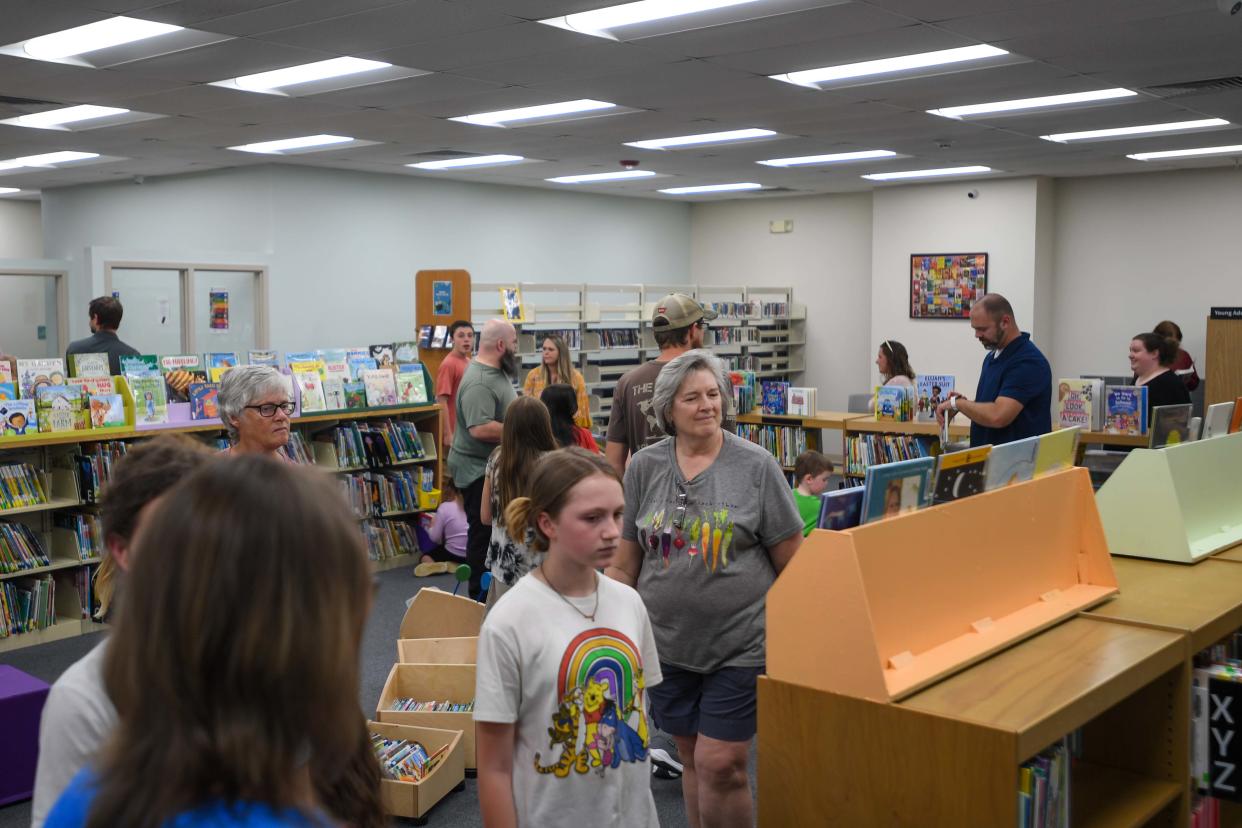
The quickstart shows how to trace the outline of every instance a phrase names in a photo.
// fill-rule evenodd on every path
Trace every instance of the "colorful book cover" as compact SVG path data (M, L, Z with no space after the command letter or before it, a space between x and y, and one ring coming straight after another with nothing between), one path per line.
M295 375L301 373L316 373L322 379L326 373L326 367L323 361L317 357L312 360L291 360L287 362L290 373Z
M67 355L68 365L70 376L77 378L84 377L105 377L110 376L109 356L105 353L80 353Z
M418 345L418 341L402 341L393 343L393 354L394 362L398 365L419 362Z
M0 401L0 436L15 436L26 435L32 426L37 431L37 420L34 400L18 400Z
M236 352L216 352L204 354L204 360L207 368L209 380L213 383L219 383L224 373L240 363Z
M935 407L947 399L955 389L955 375L933 375L929 374L916 376L916 419L923 421L935 421Z
M817 524L818 528L839 531L860 525L862 506L865 490L861 485L850 488L842 489L825 492L821 497L821 509Z
M37 390L35 404L40 432L64 432L89 428L89 422L87 417L81 388L77 386L58 385L41 387Z
M1147 433L1147 399L1148 389L1144 386L1107 386L1104 419L1104 432L1111 434L1140 435Z
M200 356L193 354L181 354L179 355L163 355L159 357L159 366L166 382L166 392L170 401L187 402L189 385L196 383L205 383L208 379L208 372Z
M0 357L0 382L13 383L16 387L18 380L18 375L16 367L16 361L8 357Z
M875 419L902 422L910 421L913 417L915 388L907 386L876 386Z
M16 384L10 381L0 382L0 401L7 401L17 399L17 388Z
M367 407L365 388L365 384L360 380L344 383L345 405L346 409L362 409Z
M376 361L368 356L359 356L355 355L350 357L347 363L351 378L356 381L361 381L361 372L365 370L375 370L379 367Z
M864 523L871 522L918 509L928 504L935 461L933 457L923 457L891 463L871 465L866 469L864 499L862 511Z
M938 459L932 499L935 504L945 503L964 497L980 493L985 490L985 472L987 462L993 446L985 445L964 450L942 454Z
M84 397L93 395L104 396L116 393L114 379L110 377L89 377L85 378L75 378L67 383L81 388Z
M287 352L285 358L286 365L296 362L313 362L320 359L319 355L317 351L308 351L304 352Z
M376 363L378 368L389 368L394 364L393 357L393 346L389 344L368 345L369 351L369 355Z
M1053 472L1072 467L1074 463L1077 445L1082 429L1076 427L1061 429L1039 436L1039 446L1036 454L1034 476L1038 477Z
M1155 406L1152 410L1152 418L1150 447L1155 448L1183 443L1190 439L1190 421L1192 417L1192 404L1186 403L1173 405Z
M41 358L39 359L17 359L17 368L19 379L19 394L22 399L35 400L37 388L64 385L66 374L63 361L59 358Z
M125 427L127 423L123 399L120 394L113 393L105 395L89 395L89 411L91 428Z
M338 362L345 363L348 359L348 354L347 349L341 348L333 348L329 349L319 349L316 351L317 357L325 363L332 362Z
M782 415L787 413L788 396L790 383L782 381L764 381L760 382L763 413L767 414Z
M345 360L338 361L324 362L322 377L325 381L329 379L336 379L342 382L351 379L351 374L349 366Z
M369 348L362 346L354 346L345 348L347 362L356 358L370 358Z
M1203 440L1226 435L1229 431L1229 425L1234 413L1236 404L1232 401L1214 404L1209 406L1204 417L1203 432Z
M335 377L329 377L323 380L322 385L326 410L333 411L345 410L347 406L344 387L348 380Z
M1086 431L1098 431L1102 425L1102 413L1103 381L1099 379L1060 379L1057 383L1057 396L1054 406L1053 426L1062 428L1079 427Z
M1020 440L1001 444L993 447L987 459L984 490L989 491L1014 483L1030 480L1034 478L1036 458L1041 438L1036 436Z
M429 325L424 325L419 328L418 347L423 348L430 348L431 346L433 326Z
M390 370L383 368L362 371L362 379L365 389L365 399L368 407L396 405L396 395L395 374Z
M219 386L212 383L193 383L189 389L189 400L191 408L191 419L196 420L214 419L219 417L218 394Z
M141 425L161 423L167 422L167 398L163 379L159 377L134 377L130 379L130 388L135 408L135 415L136 423Z
M421 404L429 402L426 387L420 365L420 371L401 372L397 374L395 378L397 399L399 404Z
M301 394L301 413L323 412L326 408L322 385L322 378L318 372L309 372L295 371L293 375Z
M431 347L435 349L451 348L451 343L448 336L448 326L444 325L436 325L431 338Z
M524 311L520 289L516 287L499 289L504 319L512 323L518 323L525 322Z
M251 365L263 365L279 369L281 367L281 359L278 351L272 350L250 350L247 354L247 362Z
M159 356L152 354L150 355L124 355L119 358L119 366L122 374L126 376L158 376L160 373Z
M813 387L803 387L789 386L788 393L787 413L791 415L804 416L813 416L817 410L817 389Z

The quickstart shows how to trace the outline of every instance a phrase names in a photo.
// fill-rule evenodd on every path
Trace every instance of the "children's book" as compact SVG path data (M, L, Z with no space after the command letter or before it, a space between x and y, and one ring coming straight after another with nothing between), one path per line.
M211 383L193 383L189 389L189 400L191 408L191 419L196 420L214 419L220 416L218 401L218 385Z
M214 383L218 383L225 372L239 364L238 355L234 352L217 352L215 353L205 353L204 358L208 373L209 380Z
M910 421L913 417L915 388L907 386L876 386L875 418L879 420L888 420L902 422Z
M89 411L91 428L125 427L127 423L122 395L113 393L105 395L89 395Z
M397 400L399 404L422 404L428 402L427 389L421 369L416 372L400 372L395 377Z
M980 493L985 490L986 468L987 462L992 450L992 446L986 445L940 455L938 459L933 494L933 503L938 504L949 502L964 497Z
M398 365L419 362L418 348L419 346L417 341L400 341L393 344L393 354L394 362Z
M37 423L34 400L24 400L20 399L0 402L0 436L15 436L26 435L31 427L37 430Z
M0 357L0 382L13 383L16 387L18 380L18 375L16 367L16 360L8 357Z
M1207 439L1222 436L1228 433L1229 425L1235 410L1236 402L1226 402L1210 405L1207 410L1203 426L1203 439Z
M860 522L862 505L865 489L861 485L849 488L825 492L821 497L821 507L817 524L818 528L838 531L858 526Z
M322 377L325 381L329 379L335 379L342 382L350 379L351 375L348 363L343 361L324 362Z
M1039 446L1036 454L1034 474L1037 477L1053 472L1072 467L1074 463L1077 445L1082 429L1076 427L1061 429L1039 436Z
M503 311L503 318L512 323L525 322L524 311L520 289L516 287L500 289L501 304Z
M168 400L179 402L188 402L189 385L208 381L208 373L200 356L191 354L183 355L164 355L159 357L159 366L165 380Z
M396 395L395 374L390 370L383 368L362 371L362 379L365 389L366 406L370 407L396 405Z
M75 377L105 377L110 376L109 356L105 353L80 353L68 355L68 365L70 376Z
M390 367L394 364L393 359L393 346L390 344L369 345L369 356L376 361L377 367L382 368Z
M376 361L368 356L351 356L347 363L351 378L355 381L361 381L361 372L365 370L375 370L379 367Z
M1235 433L1242 429L1242 397L1237 397L1235 401L1234 410L1229 426L1228 433Z
M988 456L986 465L984 490L989 491L1014 483L1030 480L1034 477L1036 457L1041 438L1037 436L993 446Z
M17 399L17 388L16 384L10 381L0 382L0 401L7 401Z
M1053 425L1061 428L1080 427L1085 431L1099 431L1102 425L1103 396L1104 384L1102 379L1060 379L1057 383L1057 393L1054 408Z
M891 463L871 465L867 469L865 479L865 492L862 509L863 523L871 522L918 509L927 505L931 491L931 480L934 470L935 460L930 456Z
M250 350L247 354L247 362L251 365L263 365L280 369L281 363L279 352L274 350Z
M167 400L164 381L159 377L132 377L129 382L135 409L135 415L136 423L141 425L162 423L167 422Z
M347 408L344 386L348 380L337 377L329 377L323 380L322 385L326 410L333 411L343 410Z
M347 362L357 358L370 358L369 348L364 346L355 346L345 348Z
M40 432L63 432L89 428L89 422L84 405L81 388L77 386L57 385L40 387L36 392L35 406Z
M814 416L817 411L817 389L813 387L801 387L789 386L788 393L787 413L791 415L804 416Z
M1147 402L1148 388L1144 386L1107 386L1104 419L1104 432L1112 434L1140 435L1147 433Z
M326 373L326 365L322 360L317 357L312 360L291 360L287 362L290 373L295 375L301 373L315 373L322 379Z
M451 347L452 345L448 335L448 326L444 325L436 325L431 340L431 347L435 349L442 349Z
M931 375L918 375L916 382L916 419L923 421L935 421L935 410L938 405L949 398L951 392L955 390L955 375Z
M760 383L763 414L782 415L786 413L790 383L782 381L771 381L765 380Z
M119 366L123 375L130 376L158 376L160 372L159 357L155 355L124 355L119 357Z
M306 413L325 411L326 405L322 385L322 378L318 372L304 372L296 371L293 375L301 393L301 412Z
M17 359L17 368L19 379L19 389L20 398L35 401L37 388L63 385L66 377L63 361L59 358L41 358L39 359Z
M320 349L316 351L317 357L325 363L334 362L346 363L348 359L348 354L346 349L342 348L334 348L332 349Z
M418 347L421 348L431 348L433 326L429 325L424 325L419 328Z
M344 383L345 405L346 409L362 409L367 407L365 385L361 380Z
M308 351L306 352L287 352L285 358L286 366L296 362L314 362L320 359L318 351Z
M1152 421L1150 447L1155 448L1183 443L1190 440L1190 422L1192 415L1192 404L1186 403L1161 406L1157 406L1152 409Z

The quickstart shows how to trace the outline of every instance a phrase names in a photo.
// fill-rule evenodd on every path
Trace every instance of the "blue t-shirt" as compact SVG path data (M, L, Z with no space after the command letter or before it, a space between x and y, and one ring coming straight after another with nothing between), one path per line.
M970 443L971 447L989 444L995 445L1044 434L1052 430L1051 419L1052 379L1050 365L1042 353L1031 341L1029 333L1021 333L1019 337L1009 344L998 354L989 353L984 360L975 397L976 402L992 402L1002 396L1014 399L1024 406L1015 419L1005 428L991 428L975 423L971 425Z
M204 805L178 815L165 823L165 828L327 828L333 824L327 817L312 817L294 810L278 811L263 803L235 803L231 805L218 802ZM94 775L89 771L84 769L76 775L54 805L44 824L45 828L81 828L85 825L96 791Z

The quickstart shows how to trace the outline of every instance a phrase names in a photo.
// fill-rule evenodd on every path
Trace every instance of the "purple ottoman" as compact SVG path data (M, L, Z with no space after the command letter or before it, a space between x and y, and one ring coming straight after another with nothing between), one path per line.
M38 754L38 739L41 714L50 689L47 684L10 666L0 664L0 732L3 736L4 749L0 751L0 806L32 797Z

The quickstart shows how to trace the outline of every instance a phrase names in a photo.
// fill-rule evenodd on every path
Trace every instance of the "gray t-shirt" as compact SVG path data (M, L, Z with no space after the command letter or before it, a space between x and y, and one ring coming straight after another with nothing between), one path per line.
M458 389L456 401L456 427L452 445L448 458L448 469L456 486L463 489L483 477L488 458L499 442L481 441L471 435L468 429L493 421L503 422L505 410L516 398L516 392L507 375L500 370L474 360L467 368Z
M102 665L107 643L106 639L68 668L52 686L42 712L39 739L39 751L32 807L32 828L41 828L54 804L76 774L95 758L100 749L116 727L118 716L104 688L102 676Z
M712 465L689 482L682 478L671 437L633 455L625 475L626 498L622 536L639 544L644 556L636 588L648 608L662 662L693 671L710 672L726 666L762 667L765 662L765 597L776 576L767 548L802 532L802 523L787 481L773 456L761 447L725 431L722 449ZM679 514L680 492L685 491L683 520Z

